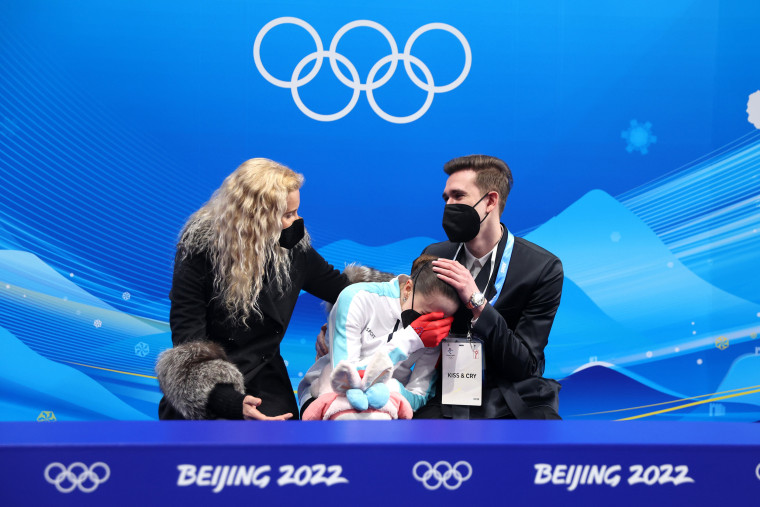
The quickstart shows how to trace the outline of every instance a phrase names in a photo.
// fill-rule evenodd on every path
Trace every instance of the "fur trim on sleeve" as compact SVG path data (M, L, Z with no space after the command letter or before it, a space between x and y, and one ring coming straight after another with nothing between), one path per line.
M241 394L245 393L243 375L233 364L229 362L222 347L212 342L196 341L178 345L161 353L156 364L156 371L160 387L169 403L174 407L187 419L204 419L208 417L206 409L209 395L216 385L222 383L229 383Z
M393 279L396 275L378 270L373 268L352 263L346 266L343 272L349 279L350 283L367 282L387 282Z

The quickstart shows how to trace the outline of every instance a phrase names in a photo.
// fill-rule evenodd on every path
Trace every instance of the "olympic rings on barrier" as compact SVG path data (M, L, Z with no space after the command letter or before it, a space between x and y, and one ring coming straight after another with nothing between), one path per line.
M299 18L291 17L280 17L269 22L260 30L255 39L253 49L253 56L257 69L266 80L276 86L290 89L295 103L302 113L315 120L327 122L341 119L353 110L358 100L361 91L365 91L370 106L377 115L389 122L401 124L413 122L425 114L431 105L435 94L448 92L458 87L465 79L469 73L472 59L471 49L466 39L460 31L450 25L442 23L430 23L422 26L413 32L405 44L403 53L399 53L395 39L385 27L371 20L356 20L346 24L337 31L330 44L329 50L325 51L320 36L312 26ZM315 51L307 55L296 65L289 81L277 79L266 70L261 59L261 45L264 38L271 29L282 24L292 24L303 28L313 39L316 47ZM458 39L464 49L465 61L462 71L454 81L445 85L436 86L429 68L418 58L411 54L413 44L423 34L432 30L442 30L450 33ZM300 98L298 88L312 81L321 69L324 58L328 58L332 71L341 83L353 90L353 94L348 104L342 110L332 114L319 114L309 109ZM369 71L366 82L362 83L354 64L343 55L337 51L338 42L347 32L358 27L368 27L376 30L387 40L390 50L390 54L378 60ZM392 116L381 109L374 98L373 91L387 83L395 73L399 61L403 62L405 71L413 83L427 93L426 100L420 109L407 116ZM302 78L301 73L306 65L315 60L314 68ZM385 64L390 64L384 75L375 81L376 74ZM412 69L413 64L424 74L425 81L420 80ZM338 62L342 63L349 71L351 78L346 77L339 67Z
M104 462L97 462L93 464L88 468L84 463L76 462L66 467L61 463L55 462L49 464L44 471L44 476L47 482L55 485L58 490L62 493L68 493L72 491L76 488L85 493L89 493L93 491L102 483L108 480L110 476L110 468ZM95 471L102 468L103 474L102 478ZM92 482L90 486L85 486L86 481ZM59 470L51 476L52 469Z
M421 482L426 489L431 490L437 490L442 484L446 489L453 490L458 489L462 483L468 480L472 475L472 467L467 461L458 461L452 467L447 461L439 461L433 465L426 461L419 461L414 466L412 472L415 479ZM419 475L418 471L420 467L425 467L423 474ZM467 473L464 477L459 470L460 466ZM452 477L456 482L449 482ZM435 480L433 483L429 482L431 478ZM442 472L438 469L446 469Z

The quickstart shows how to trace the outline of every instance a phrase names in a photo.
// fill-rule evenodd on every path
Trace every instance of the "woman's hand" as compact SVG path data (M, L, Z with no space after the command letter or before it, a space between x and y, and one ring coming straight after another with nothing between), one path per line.
M287 420L293 417L292 413L283 414L278 416L271 417L263 414L256 408L263 403L261 399L247 394L243 401L243 418L246 420Z

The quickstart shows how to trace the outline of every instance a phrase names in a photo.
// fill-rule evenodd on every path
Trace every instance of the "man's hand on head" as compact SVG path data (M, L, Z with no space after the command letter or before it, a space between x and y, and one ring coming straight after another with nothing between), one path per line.
M458 262L450 259L440 258L432 262L433 267L433 271L437 274L438 278L455 288L462 302L467 304L473 294L480 291L475 282L469 270ZM483 307L481 306L472 310L474 319L477 319L481 314Z

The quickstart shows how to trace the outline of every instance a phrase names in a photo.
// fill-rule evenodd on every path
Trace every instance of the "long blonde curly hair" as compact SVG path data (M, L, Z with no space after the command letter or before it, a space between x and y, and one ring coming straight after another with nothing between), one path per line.
M266 276L268 285L281 295L290 288L289 270L292 253L278 245L282 227L281 218L287 210L287 197L290 192L300 189L304 180L302 175L272 160L261 158L255 158L246 161L227 177L208 202L190 217L181 231L178 246L181 260L194 253L205 252L213 266L215 297L219 298L233 322L245 326L250 316L262 317L258 299ZM309 240L307 235L296 248L308 248Z

